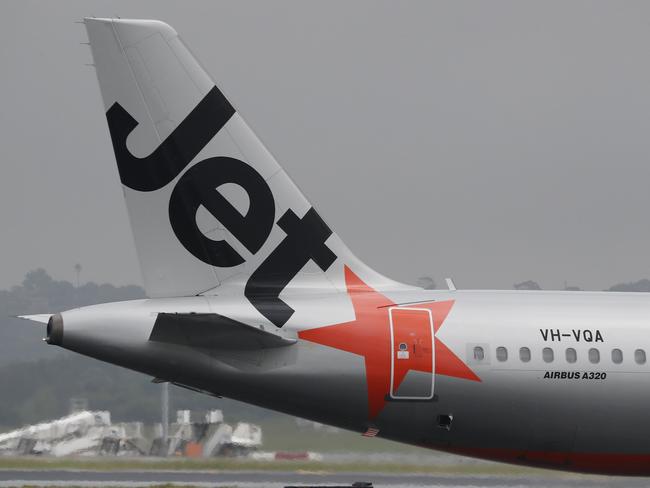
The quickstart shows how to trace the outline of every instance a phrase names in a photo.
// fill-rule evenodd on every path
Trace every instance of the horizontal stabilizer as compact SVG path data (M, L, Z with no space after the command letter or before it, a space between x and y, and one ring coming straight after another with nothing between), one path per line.
M53 314L36 314L32 315L20 315L16 317L19 318L27 320L44 324L47 324L52 315Z
M245 324L217 314L211 314L159 313L150 336L149 341L160 342L197 348L243 350L263 349L287 346L295 343L296 339L284 336L278 333Z

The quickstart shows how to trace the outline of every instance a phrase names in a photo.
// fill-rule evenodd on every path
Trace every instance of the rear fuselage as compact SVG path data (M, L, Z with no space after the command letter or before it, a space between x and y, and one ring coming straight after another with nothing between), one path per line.
M63 313L62 347L189 387L360 432L378 428L379 436L412 444L491 459L571 470L627 474L650 474L650 429L645 406L650 400L650 365L644 360L650 349L650 297L644 294L563 292L481 291L383 291L378 302L370 301L372 326L361 329L365 294L349 300L349 294L302 294L286 301L303 313L284 327L282 334L299 340L290 346L243 349L211 344L208 348L150 341L158 313L220 314L251 325L251 319L241 301L224 295L126 302L82 308ZM386 346L397 327L395 308L421 309L448 303L448 314L437 320L434 309L435 343L431 360L434 371L408 370L398 389L390 381L401 361L390 357L399 345Z

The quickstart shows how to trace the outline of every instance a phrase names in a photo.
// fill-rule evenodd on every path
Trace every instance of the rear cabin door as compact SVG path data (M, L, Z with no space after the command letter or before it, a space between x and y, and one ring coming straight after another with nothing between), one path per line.
M431 311L427 309L399 307L389 308L391 344L391 367L390 398L397 400L428 400L433 398L434 388L435 368L434 329Z

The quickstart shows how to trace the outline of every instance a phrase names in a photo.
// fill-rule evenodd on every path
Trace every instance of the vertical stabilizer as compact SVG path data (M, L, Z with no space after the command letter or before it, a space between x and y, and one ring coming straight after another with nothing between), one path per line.
M182 42L174 29L160 21L88 18L86 23L109 128L147 292L152 298L206 293L218 287L238 287L254 306L264 299L276 312L263 314L279 327L291 316L291 310L278 296L293 289L344 290L343 266L347 265L377 287L396 285L357 260L308 202Z

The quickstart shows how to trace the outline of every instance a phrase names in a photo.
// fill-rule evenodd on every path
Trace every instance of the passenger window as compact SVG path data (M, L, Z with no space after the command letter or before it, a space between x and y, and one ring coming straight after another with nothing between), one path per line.
M569 363L575 363L577 360L577 354L575 349L571 348L567 348L566 351L566 361Z
M498 361L500 362L504 362L506 361L508 356L507 349L504 347L498 347L496 350L496 356Z
M530 349L526 347L521 347L519 351L519 356L521 361L524 362L529 362L531 358L531 356Z
M549 363L553 361L554 359L554 354L552 349L547 347L543 349L542 354L542 355L544 362Z
M475 348L474 346L473 354L474 360L479 361L483 361L485 357L484 350L481 346L476 346Z
M592 364L596 364L599 363L600 359L600 354L598 349L592 348L588 350L588 356L589 360Z
M619 349L613 349L611 354L613 363L617 364L621 364L623 360L623 354L621 350Z
M635 360L636 363L641 365L646 363L646 354L644 350L642 349L637 349L634 354Z

